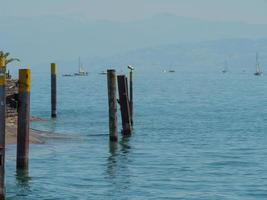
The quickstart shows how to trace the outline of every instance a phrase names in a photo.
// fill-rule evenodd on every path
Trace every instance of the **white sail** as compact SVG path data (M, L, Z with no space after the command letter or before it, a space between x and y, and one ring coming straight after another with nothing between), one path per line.
M256 73L255 71L254 75L258 76L262 75L262 70L261 72L260 65L258 59L258 53L256 53Z
M87 76L88 74L88 72L84 69L80 60L80 56L79 59L78 68L78 72L73 75L78 76Z

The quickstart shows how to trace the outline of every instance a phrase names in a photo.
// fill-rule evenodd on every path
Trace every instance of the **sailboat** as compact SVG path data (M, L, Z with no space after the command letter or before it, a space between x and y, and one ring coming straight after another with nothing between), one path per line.
M80 61L80 57L79 57L78 72L73 74L76 76L88 76L88 72L86 71L85 70L82 65Z
M228 72L228 63L226 59L224 69L223 68L222 73L224 73Z
M263 72L261 71L260 66L258 59L258 52L256 55L256 72L253 74L256 76L261 76Z

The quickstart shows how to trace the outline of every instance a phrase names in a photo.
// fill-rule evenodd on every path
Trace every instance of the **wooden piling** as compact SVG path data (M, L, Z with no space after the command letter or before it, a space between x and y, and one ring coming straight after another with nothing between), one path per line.
M6 76L5 59L4 57L0 57L0 200L4 200L5 198L5 129L6 107L5 89L6 83Z
M51 63L51 116L52 118L56 118L57 116L57 83L56 74L57 68L56 70L56 65L55 63Z
M130 115L129 99L127 93L127 80L125 75L119 75L117 77L119 92L119 99L121 114L122 122L122 126L123 128L122 133L125 135L131 134L132 129Z
M130 74L129 72L130 78L129 77L130 84L129 82L130 88L129 87L130 92L130 98L129 102L131 118L131 124L133 127L133 70L130 70Z
M117 106L116 87L116 71L113 69L109 69L111 70L107 70L107 80L108 94L109 112L109 129L110 141L118 141L117 126Z
M31 73L30 69L20 69L19 72L19 86L18 107L18 115L17 136L17 170L28 170L29 143L29 131L30 109L30 95Z

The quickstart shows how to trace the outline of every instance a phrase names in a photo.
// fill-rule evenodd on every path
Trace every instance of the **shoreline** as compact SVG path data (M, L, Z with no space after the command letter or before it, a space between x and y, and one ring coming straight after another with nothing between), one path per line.
M17 128L7 126L6 129L6 145L12 144L16 144L17 142ZM37 130L30 129L29 142L31 144L44 144L45 142L44 138L40 135L41 131L37 131Z
M17 142L17 117L15 116L11 117L6 118L6 134L5 139L6 137L6 145L12 144L16 144ZM29 135L29 143L32 144L44 144L45 142L45 138L47 138L49 134L53 134L51 133L30 128ZM44 121L43 119L36 117L31 117L30 122L31 123L37 121Z
M7 145L10 144L16 144L17 142L17 109L13 107L7 103L6 114L6 129L5 140ZM33 129L30 128L29 133L29 143L32 144L44 144L45 142L45 138L48 138L49 135L53 136L53 134L49 132L41 131ZM13 98L13 94L14 95L18 93L18 86L17 84L18 80L14 79L7 79L6 96L8 100L9 98L9 103L15 100ZM44 119L37 117L31 116L30 119L30 123L40 121L45 121Z
M44 131L32 128L30 128L29 133L29 144L45 144L47 140L52 139L77 139L77 137L70 136L70 135L54 133L55 132ZM6 145L12 144L16 144L17 142L17 116L12 116L14 117L10 117L6 118L6 136L5 134ZM35 117L31 116L30 121L30 123L40 121L46 121L46 119L38 118L40 117Z

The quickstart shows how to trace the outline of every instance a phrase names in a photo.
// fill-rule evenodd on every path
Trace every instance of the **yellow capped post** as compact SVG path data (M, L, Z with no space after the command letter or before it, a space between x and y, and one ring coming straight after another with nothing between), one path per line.
M55 63L51 63L51 116L52 118L56 118L57 116L57 79L56 74L57 68Z
M31 86L31 70L29 69L20 69L19 72L19 92L23 93L24 92L30 92Z
M57 69L57 67L55 63L51 63L51 73L52 75L56 75Z
M17 170L28 170L29 150L29 133L30 111L30 100L31 78L31 70L29 69L20 69L19 72L19 89L18 102L18 106L17 137L17 161L16 159Z

